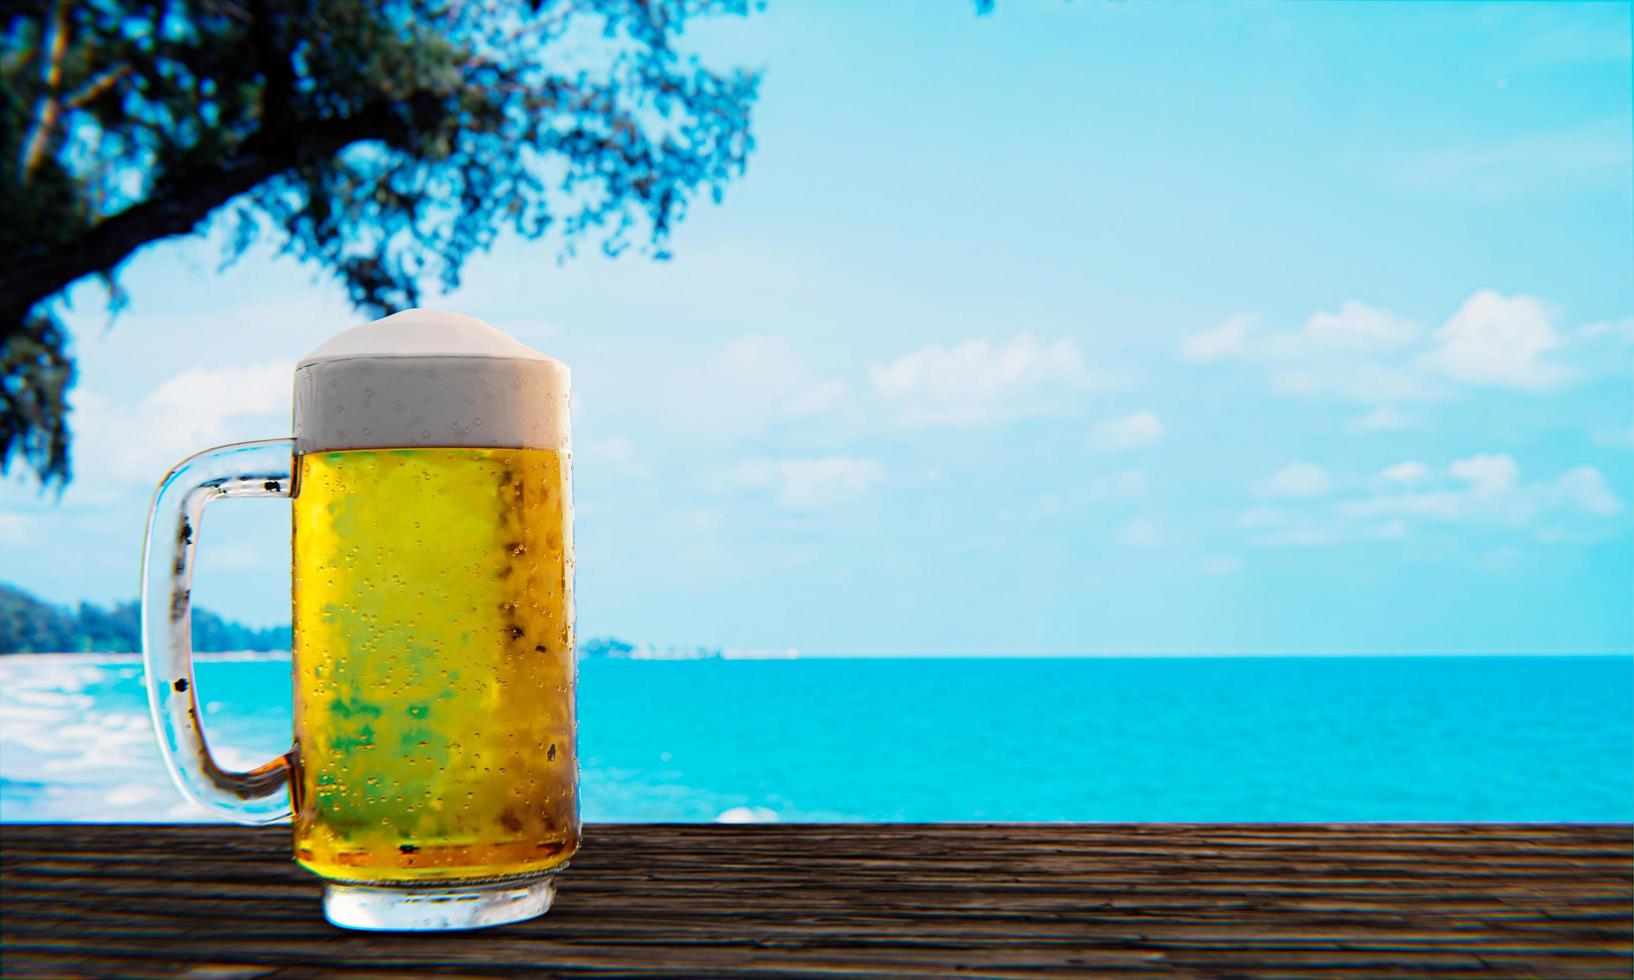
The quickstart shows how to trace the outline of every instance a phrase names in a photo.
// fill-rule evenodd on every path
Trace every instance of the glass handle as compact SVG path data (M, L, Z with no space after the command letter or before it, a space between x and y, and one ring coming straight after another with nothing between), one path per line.
M227 445L200 452L175 466L159 484L152 503L144 539L141 596L143 654L149 704L161 753L173 779L186 797L215 814L242 823L267 823L289 816L290 754L281 755L248 772L224 770L211 754L202 728L193 669L191 634L191 576L197 538L205 506L219 498L292 496L293 439L285 438Z

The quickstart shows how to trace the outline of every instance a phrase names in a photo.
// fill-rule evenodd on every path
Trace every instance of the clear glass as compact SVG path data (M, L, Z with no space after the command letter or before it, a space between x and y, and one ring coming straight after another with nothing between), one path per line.
M324 914L339 927L395 931L469 929L532 918L550 908L554 876L579 848L570 455L531 449L440 448L345 450L294 455L292 439L222 446L189 458L166 475L155 496L144 547L143 636L150 702L164 760L185 796L235 822L262 823L293 815L296 860L325 880ZM205 505L217 497L294 497L293 588L295 715L292 750L249 772L228 772L214 761L199 722L190 643L191 568Z
M246 773L224 769L214 760L201 724L192 664L191 629L191 590L193 561L205 506L220 498L292 496L293 440L286 438L228 445L207 450L186 459L167 473L155 492L144 539L141 588L143 654L149 703L161 753L172 777L184 795L208 811L232 821L250 824L270 823L289 816L290 754L281 755Z
M427 931L466 930L531 919L549 910L555 894L553 874L524 879L485 883L456 883L405 888L328 882L324 896L324 912L330 922L348 928L370 931Z

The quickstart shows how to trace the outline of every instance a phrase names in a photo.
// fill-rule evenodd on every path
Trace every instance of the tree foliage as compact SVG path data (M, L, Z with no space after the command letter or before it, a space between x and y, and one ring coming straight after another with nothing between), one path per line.
M82 601L77 608L54 606L8 584L0 583L0 653L55 652L135 652L141 649L140 609L135 600L104 607ZM208 610L194 608L191 621L193 648L200 652L290 650L291 631L288 625L258 629L231 622Z
M136 652L141 650L140 607L135 599L105 607L81 601L77 608L55 606L7 583L0 582L0 654L44 652ZM291 650L292 632L288 624L258 629L228 620L211 611L195 607L192 611L191 625L193 649L200 652L284 651ZM580 640L577 653L585 659L628 658L637 647L611 636Z
M75 629L69 613L10 586L0 582L0 653L29 652L63 652L75 649Z
M416 304L425 281L455 287L464 262L508 230L533 240L555 231L565 252L587 237L613 255L634 245L663 256L668 233L698 192L718 196L750 153L749 111L758 85L754 74L712 69L677 47L684 27L700 15L745 12L749 0L12 0L0 34L0 419L0 471L22 457L47 481L68 479L67 391L74 375L53 300L86 275L106 278L118 307L117 269L140 246L220 221L229 260L264 238L342 282L357 307L373 315Z

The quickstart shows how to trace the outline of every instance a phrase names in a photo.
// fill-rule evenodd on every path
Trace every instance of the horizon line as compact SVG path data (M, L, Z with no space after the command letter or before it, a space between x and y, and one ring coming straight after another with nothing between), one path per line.
M1634 651L1497 651L1473 652L1130 652L1032 653L805 653L786 651L769 652L724 650L715 656L637 658L581 657L577 659L651 663L726 661L858 660L1000 660L1283 659L1413 659L1550 658L1634 658ZM19 658L47 662L84 662L100 660L117 663L142 663L141 652L83 651L36 652L14 651L0 653L0 659ZM192 656L195 662L244 662L289 660L292 655L290 650L197 652Z

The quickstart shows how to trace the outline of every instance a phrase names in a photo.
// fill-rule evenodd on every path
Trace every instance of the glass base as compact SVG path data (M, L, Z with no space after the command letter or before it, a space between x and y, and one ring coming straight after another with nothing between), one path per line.
M431 931L476 929L527 920L545 913L551 906L555 890L554 875L537 878L485 883L455 883L409 887L387 887L326 882L323 903L325 917L333 924L343 928L373 931Z

